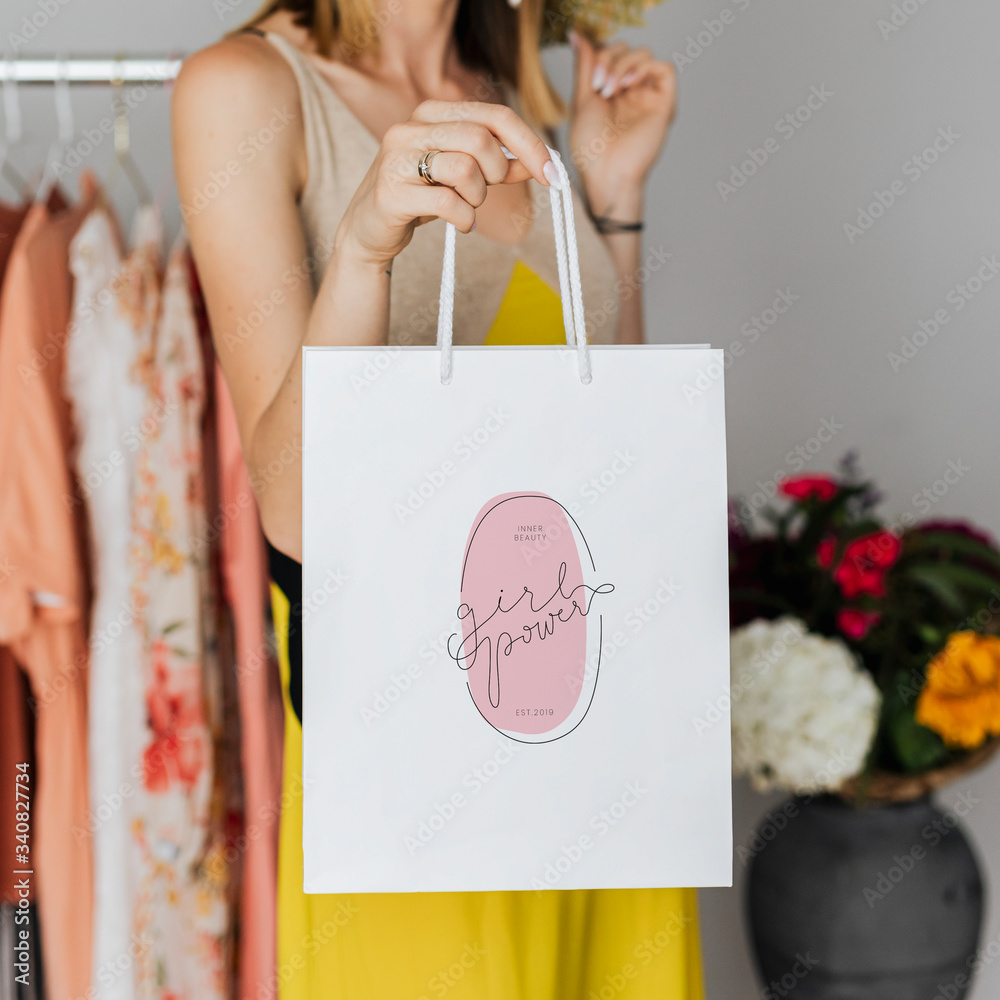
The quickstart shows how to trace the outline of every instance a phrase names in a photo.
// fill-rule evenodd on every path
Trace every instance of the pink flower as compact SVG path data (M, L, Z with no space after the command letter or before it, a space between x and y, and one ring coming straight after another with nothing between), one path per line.
M870 630L880 619L879 613L857 609L845 608L840 611L837 617L837 625L841 632L852 640L862 640Z
M817 561L822 568L829 568L832 566L834 555L836 548L836 540L828 536L821 541L817 549Z
M863 594L881 598L885 593L885 574L898 558L902 547L899 538L887 530L879 530L852 540L846 545L842 558L834 570L834 576L844 596L849 600ZM832 568L837 544L834 538L828 537L817 546L817 561L822 568Z
M828 476L803 476L786 478L779 483L778 488L781 494L799 502L805 502L811 500L827 501L836 495L839 487L835 480Z
M897 560L901 549L901 543L896 535L884 530L880 530L851 541L846 547L843 558L835 571L834 575L845 597L850 599L864 593L879 597L884 596L885 590L884 578L887 571Z

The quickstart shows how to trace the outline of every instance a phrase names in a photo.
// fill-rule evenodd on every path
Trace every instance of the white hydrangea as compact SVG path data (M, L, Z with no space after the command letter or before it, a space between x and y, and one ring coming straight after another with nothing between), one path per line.
M759 792L779 788L798 793L832 791L861 770L877 727L881 696L872 678L841 641L809 633L801 621L788 617L773 621L757 620L731 632L732 722L734 772L748 775Z

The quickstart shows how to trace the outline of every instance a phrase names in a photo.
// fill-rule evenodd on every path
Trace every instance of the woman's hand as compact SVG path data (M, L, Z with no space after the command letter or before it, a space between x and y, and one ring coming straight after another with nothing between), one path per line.
M473 102L423 101L408 121L390 127L384 136L377 155L344 214L335 242L359 261L385 269L409 242L416 226L439 216L466 234L475 227L476 209L485 201L488 185L518 183L532 176L544 186L559 181L545 144L515 112L505 106ZM418 162L427 150L438 150L428 166L435 185L429 185L418 174ZM502 143L517 159L509 160L501 147Z
M676 106L676 72L670 63L657 61L648 49L632 49L621 42L600 48L575 31L570 38L576 53L576 82L572 106L569 138L571 155L580 175L593 214L613 217L622 221L638 221L641 214L644 183L662 148Z

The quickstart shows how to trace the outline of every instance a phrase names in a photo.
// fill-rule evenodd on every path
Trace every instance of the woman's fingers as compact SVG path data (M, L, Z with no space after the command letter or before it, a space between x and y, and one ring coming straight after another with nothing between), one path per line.
M415 109L410 121L434 125L431 148L456 148L480 157L466 146L451 147L436 144L439 135L443 144L449 135L465 135L482 150L488 145L484 139L491 138L497 154L504 159L505 167L499 181L495 181L489 164L483 164L486 168L483 173L489 183L512 183L521 181L530 176L545 186L557 181L558 175L543 141L513 110L503 105L472 102L425 101ZM447 133L447 125L460 125L468 127L465 133ZM502 143L516 159L508 162L500 147Z
M411 188L407 200L408 213L415 217L419 223L437 217L451 223L461 232L469 233L475 225L475 208L452 188L445 186L431 186L425 185L415 190Z
M603 97L609 95L605 93L609 83L613 76L614 65L618 60L629 52L628 46L623 43L615 43L598 49L594 61L594 68L590 83L592 89Z
M647 48L631 48L623 43L615 43L602 48L596 46L584 36L575 35L572 41L578 55L576 97L577 104L591 92L604 99L608 99L636 85L649 81L661 87L671 84L673 71L669 63L657 61L654 54Z
M509 172L508 162L498 141L488 128L478 123L461 121L422 124L411 121L395 127L390 142L406 150L407 163L411 161L411 153L418 154L412 160L414 174L419 156L426 151L441 151L433 160L438 163L443 153L461 154L474 160L487 184L498 184L505 181ZM444 183L441 177L431 169L435 180ZM458 165L452 159L448 164L452 170Z
M544 143L517 114L505 106L480 103L427 101L420 104L408 121L391 126L384 135L372 198L382 217L395 220L394 225L419 225L433 218L442 218L466 234L475 227L475 210L485 202L488 184L511 183L533 177L544 185L558 184L559 176ZM421 158L432 151L433 155L425 161L432 184L425 183L418 170ZM504 146L514 158L506 156Z
M614 60L609 69L609 77L602 92L601 96L609 98L621 90L625 89L641 80L655 63L655 58L650 50L645 48L640 48L627 51Z
M477 159L467 153L445 150L434 154L428 164L428 171L435 184L450 187L475 209L485 202L487 192L487 180ZM414 162L419 162L420 157L416 156Z

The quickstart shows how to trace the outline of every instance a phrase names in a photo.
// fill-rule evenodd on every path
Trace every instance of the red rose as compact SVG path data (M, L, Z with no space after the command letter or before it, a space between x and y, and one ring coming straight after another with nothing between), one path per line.
M884 574L898 559L902 544L896 535L884 530L880 530L855 539L847 544L842 558L834 570L834 576L844 596L849 599L865 594L881 598L885 592ZM836 544L834 538L825 538L817 548L817 560L822 568L828 568L832 566Z
M878 622L880 616L877 612L846 608L841 610L837 617L837 625L841 632L849 638L855 640L863 639L874 625Z
M817 559L820 566L824 568L829 568L832 566L834 555L836 548L836 540L830 536L822 540L817 549Z
M830 500L837 492L839 487L835 480L828 476L802 476L787 478L781 481L778 486L779 492L783 495L799 502L803 502L815 499L821 501Z
M835 577L840 585L845 597L849 599L861 594L870 594L881 598L885 592L884 579L886 571L896 562L901 549L899 538L887 531L881 530L853 540L846 546L843 558L835 573Z

